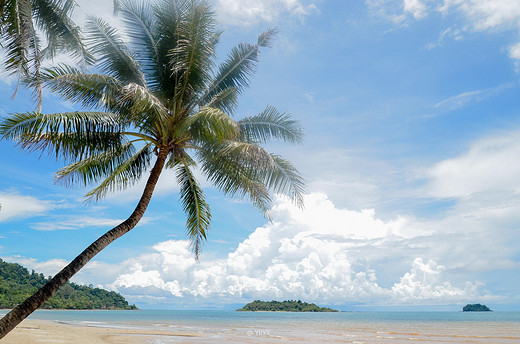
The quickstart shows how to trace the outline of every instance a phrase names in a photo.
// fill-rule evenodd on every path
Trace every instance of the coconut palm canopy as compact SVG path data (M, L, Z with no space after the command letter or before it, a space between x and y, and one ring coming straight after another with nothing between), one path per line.
M84 46L80 29L70 18L75 6L75 0L1 0L0 5L0 33L1 45L6 54L5 69L12 74L18 74L20 78L31 77L37 80L40 74L40 67L43 59L54 57L58 52L66 50L79 60L88 63L92 62L91 56ZM38 107L41 108L42 94L39 82L33 84Z
M204 1L170 0L151 5L146 2L127 1L121 3L119 10L126 26L128 41L106 22L98 18L90 18L86 32L88 48L96 55L98 73L85 73L74 67L63 65L42 71L40 82L54 92L88 110L54 114L22 113L12 115L0 122L0 134L3 138L15 140L23 149L45 151L70 163L57 172L57 180L68 185L76 183L95 187L86 194L87 200L99 200L109 192L122 190L136 183L150 171L142 197L129 219L105 234L51 280L50 286L25 305L32 309L46 295L50 295L108 244L133 228L143 215L163 168L174 170L180 189L180 198L187 218L186 226L195 256L199 255L201 244L206 239L211 217L210 208L194 173L197 169L219 189L227 194L249 198L256 207L266 213L270 204L269 190L286 194L301 206L303 187L302 179L291 163L279 156L266 151L261 145L275 139L297 144L302 138L300 124L270 106L259 114L236 121L231 117L237 106L237 97L248 84L258 58L260 48L268 46L276 31L270 30L260 35L256 44L240 44L233 48L224 62L217 66L215 51L221 31L217 29L213 14Z
M151 166L165 160L165 168L174 169L181 189L181 199L188 218L187 227L196 255L209 227L210 211L202 190L193 175L197 167L220 190L233 195L247 196L261 211L267 211L270 201L268 189L288 194L297 202L301 202L302 180L292 165L281 157L267 152L259 145L275 138L294 143L302 140L299 124L270 106L259 114L236 121L231 116L236 108L238 94L247 85L258 58L259 48L267 46L275 33L272 29L260 35L256 44L238 44L217 68L215 50L220 35L212 13L203 2L183 1L168 1L153 5L130 1L122 3L121 12L131 41L127 44L118 32L102 19L90 18L86 32L88 45L97 57L97 65L101 73L86 74L73 67L64 65L42 71L42 83L64 98L90 110L51 114L26 113L13 115L2 124L2 137L17 140L24 149L45 150L72 163L58 171L56 179L67 184L78 182L85 185L99 184L87 194L87 198L99 200L109 192L124 189L138 181Z

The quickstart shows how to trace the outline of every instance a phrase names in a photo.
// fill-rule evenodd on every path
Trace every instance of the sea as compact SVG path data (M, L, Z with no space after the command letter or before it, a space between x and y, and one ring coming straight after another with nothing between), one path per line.
M246 312L211 310L147 310L127 311L105 310L38 310L28 318L53 321L70 325L109 328L158 334L147 342L151 344L186 343L356 343L492 343L520 343L520 312L353 312L319 313L253 312ZM6 311L0 311L1 316Z

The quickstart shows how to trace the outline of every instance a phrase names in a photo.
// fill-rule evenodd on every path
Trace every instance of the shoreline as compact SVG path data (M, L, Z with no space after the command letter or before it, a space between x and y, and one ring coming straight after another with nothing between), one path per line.
M430 314L412 313L406 314L372 313L315 313L311 314L288 312L236 312L184 311L145 311L137 313L130 312L116 313L94 311L89 317L87 313L61 311L39 319L26 319L4 338L0 342L4 344L22 344L26 343L43 344L55 343L100 344L161 344L184 343L209 344L222 343L317 343L368 343L401 344L416 342L433 343L520 343L520 312L502 314L499 312L491 315L463 316L461 312L440 314Z
M2 340L2 344L39 343L64 343L87 344L141 344L148 343L154 339L169 337L189 338L204 337L199 334L175 332L168 331L139 329L123 329L107 327L91 326L86 324L76 323L73 324L61 321L41 320L26 319L7 335Z

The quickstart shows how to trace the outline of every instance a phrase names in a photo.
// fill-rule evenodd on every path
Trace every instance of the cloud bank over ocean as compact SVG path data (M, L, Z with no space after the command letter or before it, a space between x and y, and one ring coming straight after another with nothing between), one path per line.
M379 220L373 210L355 211L337 208L324 194L314 193L305 198L305 210L300 210L282 198L278 198L273 209L273 221L258 228L232 252L226 258L212 259L202 256L200 263L194 260L187 240L171 240L159 243L149 252L125 261L116 281L106 286L135 299L153 302L183 304L183 299L204 299L205 303L222 303L240 300L263 299L302 299L331 304L367 303L385 305L422 304L447 304L475 300L489 300L497 298L487 292L483 283L477 281L451 280L450 270L459 267L444 265L441 253L453 250L455 245L460 248L459 236L447 242L438 233L428 230L429 226L401 217L388 221ZM463 249L469 250L472 243L465 241Z

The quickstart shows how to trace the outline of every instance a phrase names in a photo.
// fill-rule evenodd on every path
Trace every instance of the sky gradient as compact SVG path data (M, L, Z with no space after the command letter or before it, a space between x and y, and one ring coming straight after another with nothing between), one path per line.
M237 42L255 42L258 34L273 26L280 30L272 48L261 51L259 69L241 98L237 118L256 114L270 104L300 120L306 133L303 145L272 145L268 148L289 158L303 174L309 191L302 211L283 198L275 197L271 223L244 200L228 198L205 183L214 221L199 262L195 261L185 237L184 218L174 178L165 173L141 225L96 256L72 281L114 289L140 307L177 309L216 308L230 309L255 299L300 299L345 310L435 309L458 310L466 303L484 303L496 310L520 309L520 65L520 3L504 0L368 0L364 1L314 0L213 0L213 7L224 33L218 52L221 59ZM0 258L52 276L101 234L129 216L143 187L138 185L95 204L83 204L82 196L87 190L54 184L53 174L64 163L17 150L10 142L0 141ZM11 100L16 80L3 74L0 81L0 115L35 110L29 94L22 90ZM107 0L78 1L77 22L92 10L120 27ZM72 111L76 108L47 93L42 112Z

